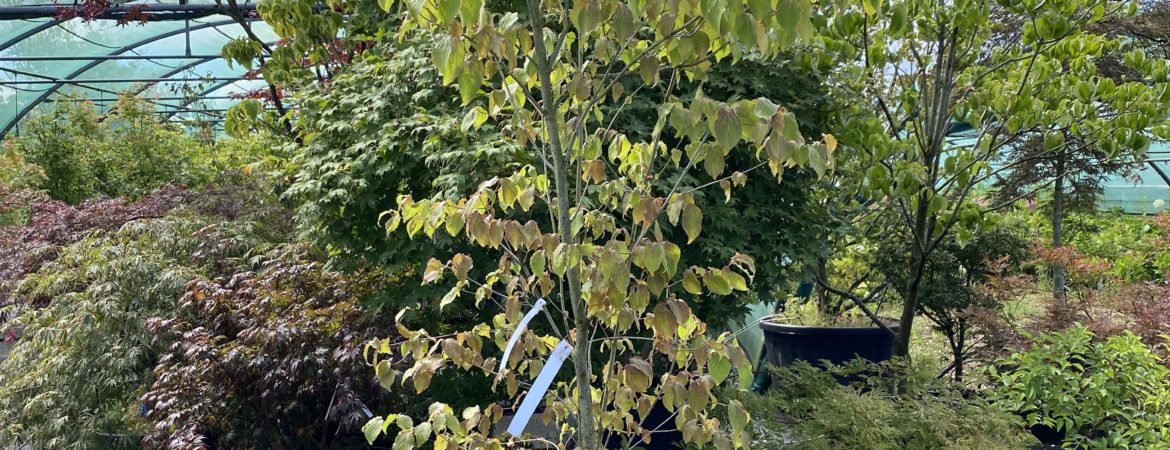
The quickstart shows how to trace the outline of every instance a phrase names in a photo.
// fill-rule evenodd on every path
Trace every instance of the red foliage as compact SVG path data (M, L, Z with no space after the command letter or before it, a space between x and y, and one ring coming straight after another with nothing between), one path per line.
M51 200L37 193L22 191L11 193L0 201L0 212L14 212L23 208L27 211L28 221L22 226L0 228L0 306L8 305L12 284L55 258L60 247L78 241L89 232L114 230L128 222L145 218L160 217L172 209L191 200L192 193L184 189L172 186L166 186L157 190L138 201L132 202L120 199L93 200L74 206L61 201Z
M368 419L369 410L362 400L373 401L384 395L361 355L364 342L389 330L374 328L374 320L360 311L355 299L367 293L372 285L357 277L330 272L284 248L261 271L237 273L224 279L191 281L174 318L150 318L146 326L159 344L169 344L155 367L156 381L141 398L154 428L143 443L149 448L348 448L361 444L360 427Z
M136 22L140 25L146 24L150 18L149 14L145 10L150 6L147 4L140 4L129 7L121 18L118 19L117 24L120 26L125 26L132 22Z
M1036 261L1049 266L1062 265L1065 269L1067 276L1072 277L1097 278L1104 277L1113 266L1109 261L1095 260L1088 258L1072 247L1068 246L1057 247L1037 246L1031 249Z
M59 5L55 6L54 20L65 21L80 17L85 22L93 21L103 14L108 13L113 5L110 0L85 0L81 3L67 6ZM117 24L123 26L133 22L144 24L150 19L150 15L145 11L149 5L142 4L129 7L118 20Z

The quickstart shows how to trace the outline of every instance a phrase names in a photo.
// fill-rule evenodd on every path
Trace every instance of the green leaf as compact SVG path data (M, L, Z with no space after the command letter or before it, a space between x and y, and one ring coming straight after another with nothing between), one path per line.
M482 106L477 106L468 110L463 119L461 125L461 131L465 133L472 129L479 129L486 121L490 116Z
M862 5L865 12L867 16L873 16L876 12L876 8L874 4L876 0L862 0Z
M711 123L711 132L717 142L724 148L730 148L737 144L742 134L742 127L738 116L733 109L724 106L717 109L714 119Z
M682 214L682 218L683 228L688 238L687 244L692 243L700 234L702 227L702 211L695 205L689 204L684 207Z
M722 383L728 376L731 370L731 360L721 353L713 353L708 360L708 370L717 385Z
M744 431L750 419L750 415L744 408L741 402L737 400L731 400L728 405L728 418L733 430L737 432Z
M616 9L615 14L612 20L612 26L620 45L637 31L634 17L628 6L624 3L619 3Z
M436 8L440 24L446 24L450 22L454 19L459 11L461 0L436 0Z
M414 438L416 444L425 443L431 436L433 430L431 424L427 422L422 422L417 426L413 428L413 432Z
M366 437L368 443L372 445L377 438L381 433L382 425L384 421L382 417L375 416L370 419L362 428L363 435Z
M375 367L375 373L380 385L387 390L392 390L395 378L395 373L388 360L380 360Z
M827 170L827 164L826 159L822 153L823 146L814 144L808 150L809 163L817 174L819 178L823 178Z
M544 251L537 251L532 254L530 258L529 265L531 269L533 274L541 274L545 272L545 264L546 264Z
M698 295L702 293L701 285L699 279L692 270L685 270L683 276L682 285L685 291L694 295Z
M413 450L415 446L414 434L413 429L402 429L396 437L391 450Z
M381 9L386 12L390 12L396 0L378 0L378 4Z
M478 95L479 89L483 81L483 66L477 62L473 64L467 64L458 77L458 84L460 95L464 105L468 104Z
M722 150L713 146L708 146L704 156L704 170L713 178L718 178L724 171L726 164L725 158Z
M460 0L459 12L462 24L464 28L470 30L478 23L483 5L483 0Z
M655 243L647 246L645 253L645 269L650 273L656 273L662 265L665 259L665 255L661 243Z

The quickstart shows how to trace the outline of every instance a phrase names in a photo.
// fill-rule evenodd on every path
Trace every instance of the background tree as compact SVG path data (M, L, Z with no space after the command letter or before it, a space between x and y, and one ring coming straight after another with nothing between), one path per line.
M1102 55L1124 50L1126 42L1091 32L1093 25L1125 13L1133 6L1101 1L1042 2L1030 0L1001 2L1006 11L1026 17L1019 42L996 47L989 57L981 53L996 24L991 19L991 6L985 2L942 3L926 1L865 2L823 4L813 20L823 32L822 44L830 57L822 64L836 75L835 82L858 100L855 117L846 120L839 139L865 156L848 167L867 176L859 191L864 199L887 199L880 204L900 220L911 243L906 262L911 271L904 285L895 286L903 301L895 352L908 356L913 321L919 309L930 254L953 233L961 244L970 241L976 231L992 226L996 220L971 199L977 188L1013 164L993 169L990 164L1005 152L1035 136L1043 136L1049 152L1061 152L1078 142L1087 142L1112 155L1146 150L1155 120L1165 114L1166 61L1147 58L1140 49L1125 52L1124 62L1143 77L1120 84L1099 75L1095 61ZM955 146L946 139L958 121L978 130L971 145Z
M980 233L965 245L960 245L953 239L943 243L930 256L922 289L921 312L945 338L951 355L951 362L943 373L949 373L956 382L963 381L966 358L975 345L972 329L975 325L974 315L999 312L1003 305L982 288L991 276L1006 276L1021 263L1028 244L1007 230L998 228ZM884 239L877 250L876 266L881 267L885 279L897 285L904 285L909 275L907 267L898 260L909 251L906 247L909 240L904 238Z
M997 203L1003 205L1022 198L1034 199L1038 193L1050 192L1051 246L1058 249L1067 242L1064 220L1069 211L1091 211L1096 208L1104 189L1103 184L1109 176L1132 176L1143 164L1152 166L1166 184L1170 184L1170 180L1156 164L1150 163L1144 151L1130 152L1120 155L1095 146L1095 142L1080 141L1073 135L1044 135L1036 134L1009 149L997 162L1012 168L997 175L993 186ZM1116 15L1091 26L1091 31L1106 36L1125 39L1127 43L1096 57L1098 75L1119 84L1130 82L1159 82L1148 78L1141 71L1130 68L1125 61L1125 53L1138 48L1153 57L1164 58L1160 37L1170 22L1166 2L1144 2L1135 15ZM1005 25L997 29L989 43L999 45L1019 38L1028 17L998 8L993 13L997 20ZM1053 295L1062 300L1067 289L1065 267L1056 264L1052 269ZM1100 115L1108 117L1114 114L1103 105ZM989 46L984 54L990 56L994 51ZM1063 145L1059 150L1051 147Z

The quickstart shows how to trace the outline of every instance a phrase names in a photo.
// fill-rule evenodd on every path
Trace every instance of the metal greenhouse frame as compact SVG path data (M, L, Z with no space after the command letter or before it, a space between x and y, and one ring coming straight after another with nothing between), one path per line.
M242 68L229 65L218 52L229 39L253 35L270 45L277 41L275 33L257 17L254 0L243 3L200 0L165 0L117 2L100 10L87 12L82 5L30 3L26 0L0 0L0 139L19 131L20 123L45 105L61 102L91 101L103 111L121 95L134 95L157 107L161 118L168 121L189 114L222 120L222 112L249 91L266 87L262 80Z

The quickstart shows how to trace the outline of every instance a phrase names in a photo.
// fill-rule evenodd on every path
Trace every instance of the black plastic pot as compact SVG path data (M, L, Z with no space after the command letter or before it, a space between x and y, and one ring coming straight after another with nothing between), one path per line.
M781 367L790 365L795 361L805 361L818 366L823 359L835 364L841 364L859 357L875 363L889 360L893 355L894 335L879 327L816 327L785 324L767 321L759 323L764 333L767 360L770 364ZM891 324L890 329L897 332L898 324Z

